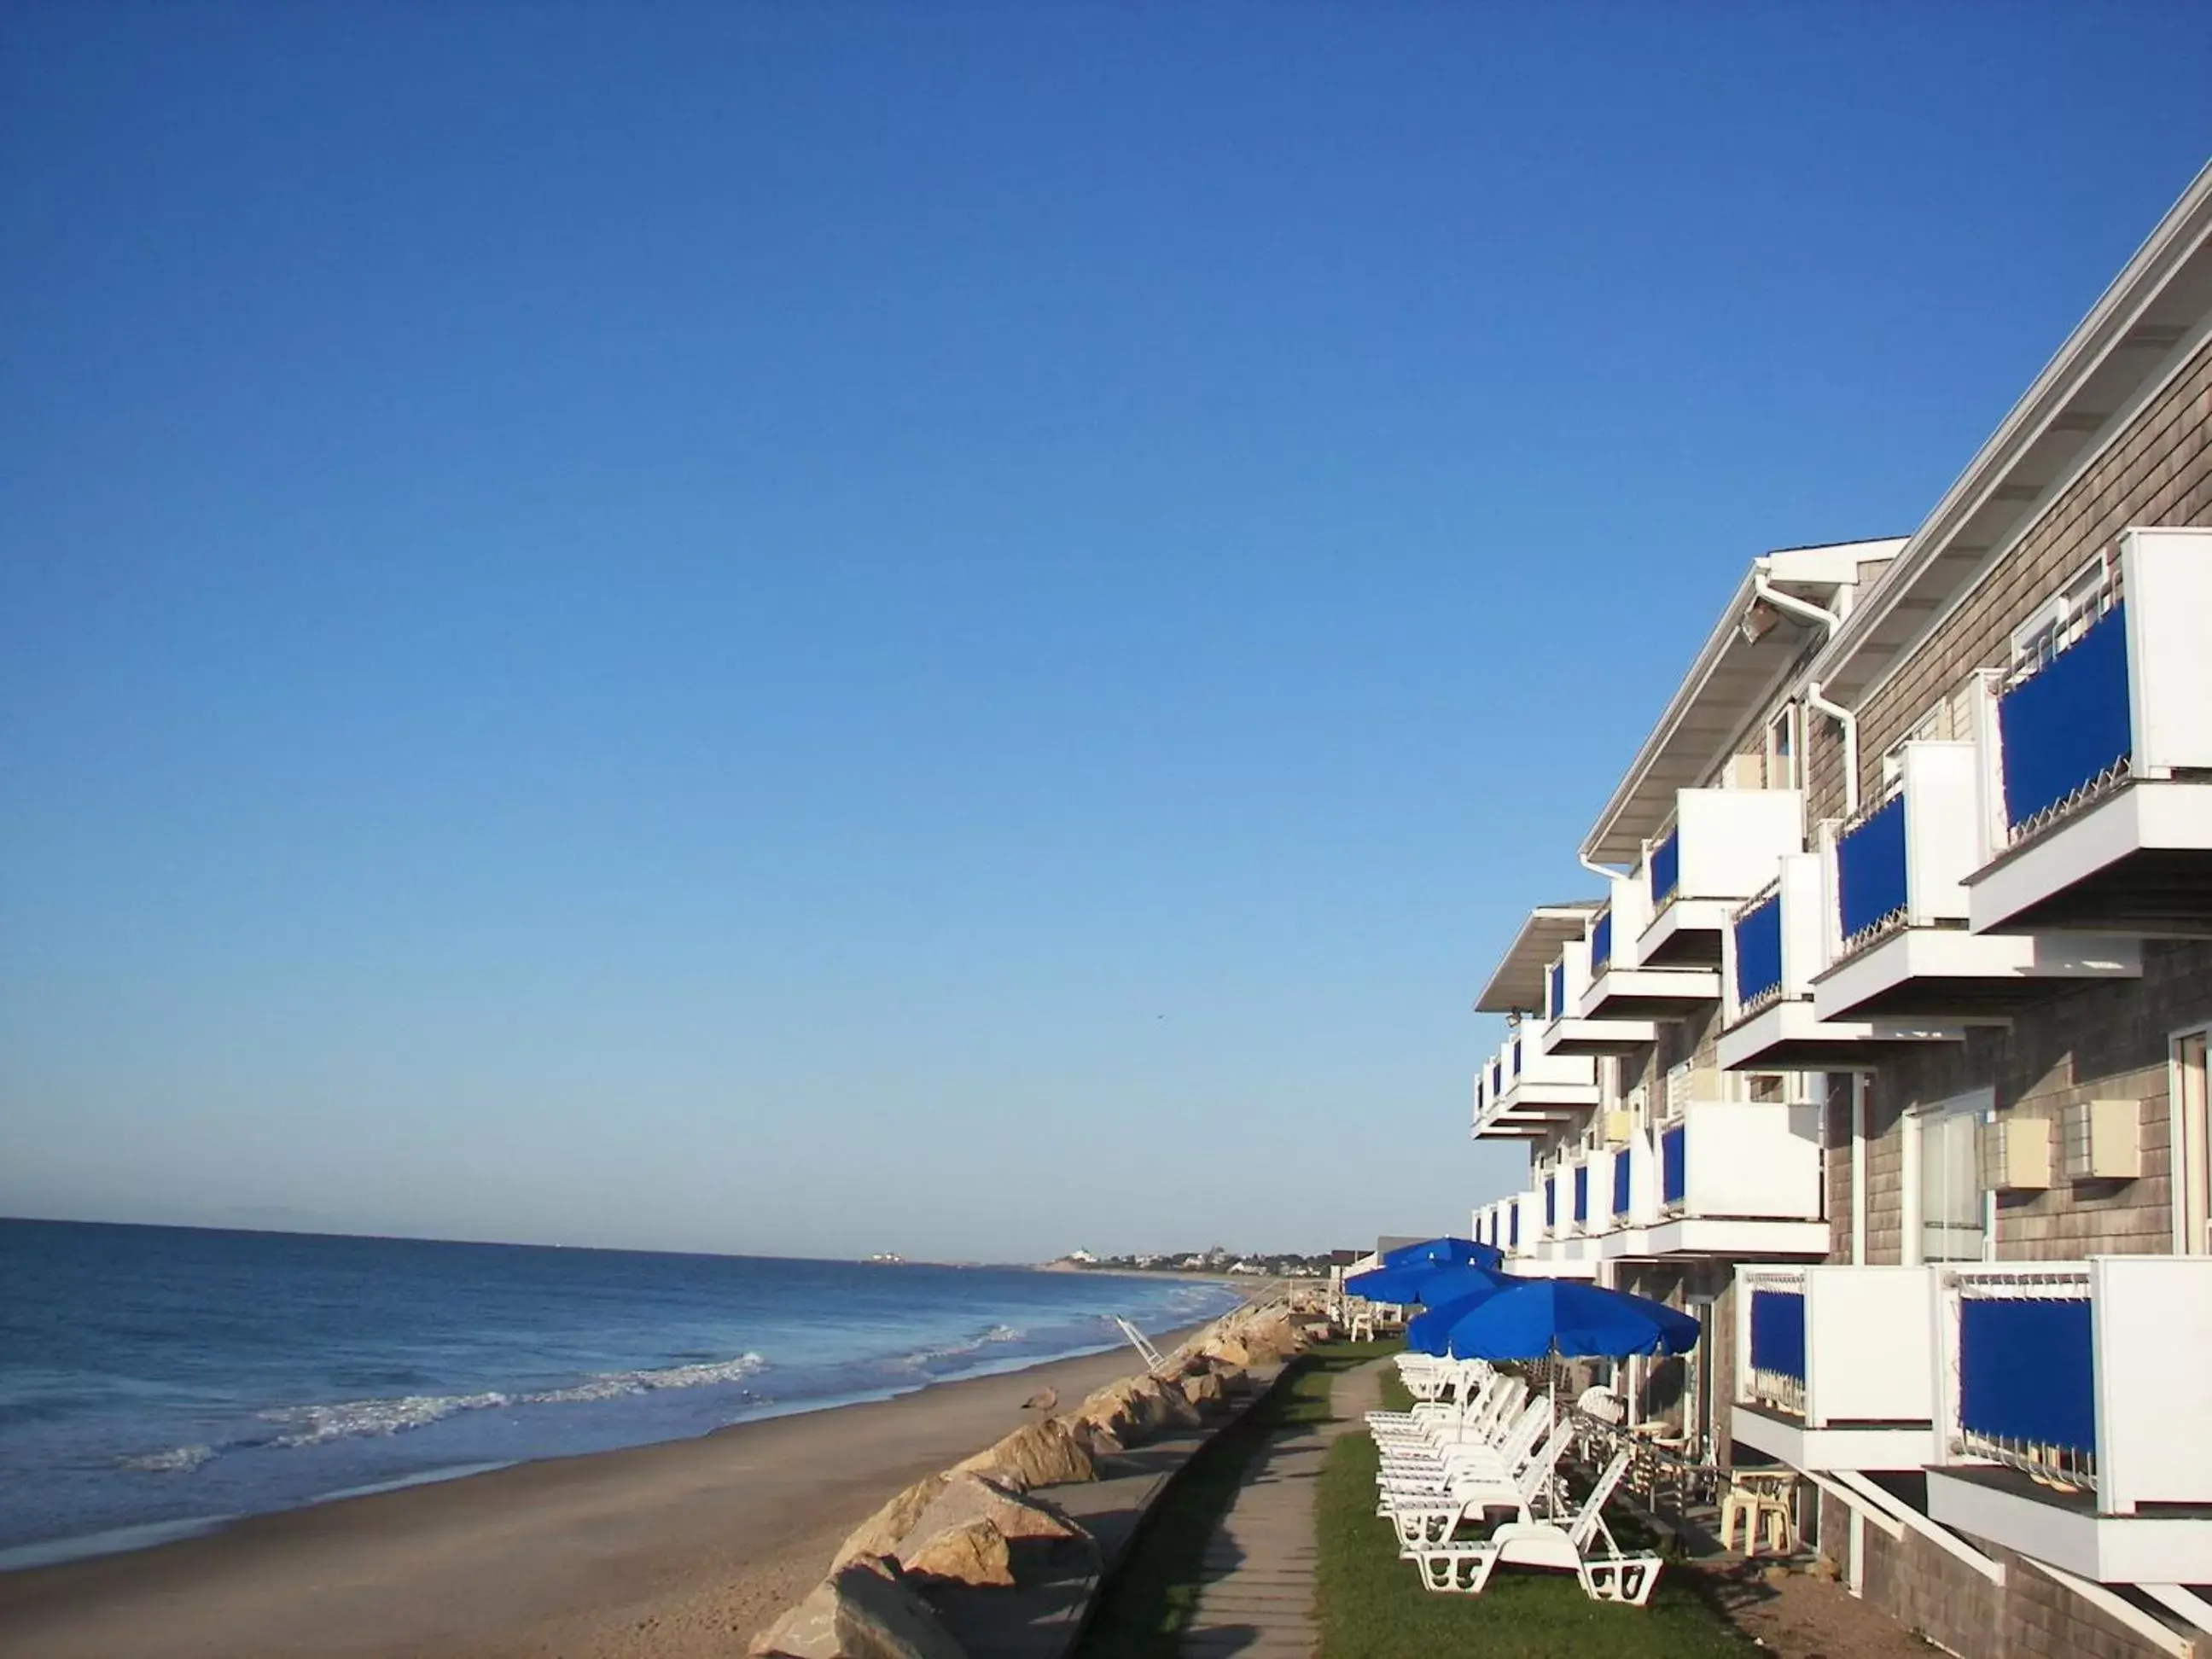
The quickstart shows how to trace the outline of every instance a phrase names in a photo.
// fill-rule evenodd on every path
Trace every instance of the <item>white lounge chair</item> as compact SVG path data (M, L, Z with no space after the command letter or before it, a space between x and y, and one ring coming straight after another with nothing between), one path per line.
M1448 1538L1406 1549L1418 1563L1425 1586L1432 1591L1480 1594L1497 1566L1506 1564L1574 1571L1589 1599L1643 1607L1656 1585L1662 1563L1655 1553L1623 1553L1602 1518L1602 1508L1616 1489L1633 1449L1624 1445L1613 1456L1571 1521L1525 1519L1503 1523L1486 1540L1459 1542Z
M1532 1520L1556 1512L1559 1504L1555 1479L1556 1466L1572 1437L1569 1426L1560 1422L1518 1464L1510 1469L1462 1473L1438 1489L1387 1491L1377 1512L1391 1520L1404 1556L1452 1540L1463 1524L1483 1522L1492 1510L1504 1510L1519 1520Z

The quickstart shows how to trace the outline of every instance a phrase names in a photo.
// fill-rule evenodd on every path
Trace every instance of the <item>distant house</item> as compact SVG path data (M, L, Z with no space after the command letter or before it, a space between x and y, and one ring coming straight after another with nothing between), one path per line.
M1085 1249L1080 1248L1069 1251L1064 1259L1072 1262L1088 1265L1095 1264L1098 1259L1094 1254Z
M1264 1274L1266 1271L1264 1267L1243 1260L1238 1260L1229 1266L1227 1269L1230 1273L1258 1275Z

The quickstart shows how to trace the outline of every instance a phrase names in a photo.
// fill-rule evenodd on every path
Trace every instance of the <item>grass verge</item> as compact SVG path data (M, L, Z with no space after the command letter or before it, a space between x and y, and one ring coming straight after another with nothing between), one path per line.
M1432 1593L1424 1589L1413 1564L1400 1560L1393 1528L1375 1514L1376 1451L1366 1433L1351 1433L1332 1446L1317 1493L1320 1659L1433 1659L1437 1655L1480 1654L1486 1659L1739 1659L1759 1650L1727 1626L1685 1581L1664 1571L1649 1606L1640 1609L1592 1602L1572 1576L1514 1568L1500 1569L1480 1596ZM1408 1401L1395 1375L1383 1378L1386 1407L1401 1410Z
M1079 1648L1080 1659L1173 1659L1196 1604L1205 1547L1271 1437L1285 1427L1328 1420L1330 1387L1334 1375L1376 1354L1374 1344L1318 1345L1291 1362L1288 1373L1268 1395L1206 1445L1177 1474L1145 1520L1142 1530L1105 1589Z

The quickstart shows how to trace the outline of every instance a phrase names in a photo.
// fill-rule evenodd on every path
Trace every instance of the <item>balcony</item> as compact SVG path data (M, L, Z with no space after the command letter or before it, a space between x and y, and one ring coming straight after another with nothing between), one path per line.
M1717 1044L1717 1062L1723 1070L1752 1071L1844 1069L1871 1064L1888 1043L1960 1040L1964 1026L1915 1017L1823 1018L1813 1000L1813 978L1826 964L1826 891L1820 854L1784 855L1774 885L1736 912L1723 942L1723 1028Z
M1593 1060L1540 1052L1534 1024L1514 1027L1502 1048L1477 1075L1472 1133L1478 1139L1539 1139L1597 1106L1600 1093Z
M1747 1260L1826 1255L1829 1243L1822 1198L1820 1109L1806 1103L1692 1101L1648 1137L1647 1208L1638 1208L1638 1159L1630 1158L1630 1219L1639 1227L1615 1253L1651 1258L1686 1254Z
M1588 939L1590 980L1575 1007L1578 1018L1602 1021L1651 1022L1686 1017L1719 998L1719 975L1711 967L1653 967L1642 964L1638 950L1649 911L1645 882L1639 875L1613 878L1610 902L1594 916Z
M2120 538L2118 602L2033 673L1996 696L1987 726L1995 756L1983 822L1996 856L1966 878L1971 927L1977 933L2065 932L2191 937L2212 935L2212 530L2134 529Z
M1934 1268L1819 1265L1748 1271L1738 1281L1734 1438L1802 1471L1918 1470L1935 1458Z
M1563 1165L1536 1176L1534 1189L1519 1200L1521 1244L1510 1270L1518 1274L1537 1277L1594 1278L1599 1253L1595 1240L1583 1237L1574 1218L1576 1171L1581 1165ZM1514 1225L1509 1218L1509 1237Z
M1638 960L1645 966L1718 967L1724 933L1733 912L1771 881L1778 858L1804 850L1802 795L1793 790L1684 789L1677 792L1673 825L1661 840L1650 846L1644 862L1642 927L1636 943Z
M1656 1040L1656 1024L1649 1018L1592 1018L1582 1014L1582 1004L1590 988L1591 939L1586 938L1567 940L1545 975L1544 1025L1537 1043L1542 1053L1551 1056L1586 1058L1628 1052Z
M2212 1550L2212 1258L2105 1256L2078 1262L1960 1267L1939 1271L1936 1292L1936 1458L1928 1474L1929 1513L1936 1522L2100 1583L2164 1585L2205 1582Z
M1814 1010L1821 1020L1881 1017L1978 1020L2004 1017L2015 1006L2069 981L2140 978L2142 947L2135 939L2070 934L1978 935L1969 932L1966 878L1982 860L1978 809L1978 752L1972 743L1918 742L1903 747L1897 791L1846 825L1830 848L1825 872L1835 901L1831 964L1812 980Z

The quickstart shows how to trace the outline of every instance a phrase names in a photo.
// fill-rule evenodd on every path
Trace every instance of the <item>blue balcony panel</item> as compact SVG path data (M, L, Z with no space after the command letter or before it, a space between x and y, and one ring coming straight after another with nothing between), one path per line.
M1847 941L1869 931L1907 908L1907 869L1904 795L1900 793L1862 820L1837 842L1836 854L1841 933Z
M1593 925L1590 939L1591 975L1593 978L1604 972L1610 963L1612 947L1613 916L1611 910L1607 909L1600 913Z
M1750 1313L1750 1363L1752 1369L1796 1380L1802 1384L1806 1376L1806 1329L1805 1297L1799 1292L1759 1290L1753 1293Z
M1679 887L1680 872L1680 831L1672 831L1650 850L1648 870L1650 901L1655 910L1674 895Z
M1738 1006L1747 1006L1781 988L1783 977L1781 896L1778 890L1734 922L1735 988Z
M1563 963L1554 963L1547 971L1546 1014L1547 1019L1558 1019L1565 1012L1565 969Z
M2008 823L2015 828L2069 799L2128 759L2133 752L2124 605L2119 604L2036 673L2003 694L1997 703L2002 747L2003 799Z
M1959 1312L1960 1425L1971 1434L2017 1446L2052 1447L2094 1456L2096 1446L2091 1304L2086 1297L1976 1297L1965 1298Z
M1508 1210L1508 1242L1510 1246L1517 1249L1520 1243L1521 1226L1520 1223L1521 1207L1518 1202L1514 1202Z
M1613 1158L1612 1177L1612 1213L1617 1218L1626 1217L1631 1209L1631 1163L1628 1151L1624 1148L1616 1152Z
M1589 1218L1589 1167L1585 1164L1577 1166L1573 1172L1573 1220L1578 1224L1585 1223Z
M1545 1222L1547 1229L1557 1227L1558 1220L1558 1177L1555 1174L1547 1178L1544 1189L1545 1203Z
M1686 1191L1686 1127L1679 1124L1662 1132L1660 1141L1662 1204L1678 1206L1684 1201Z

